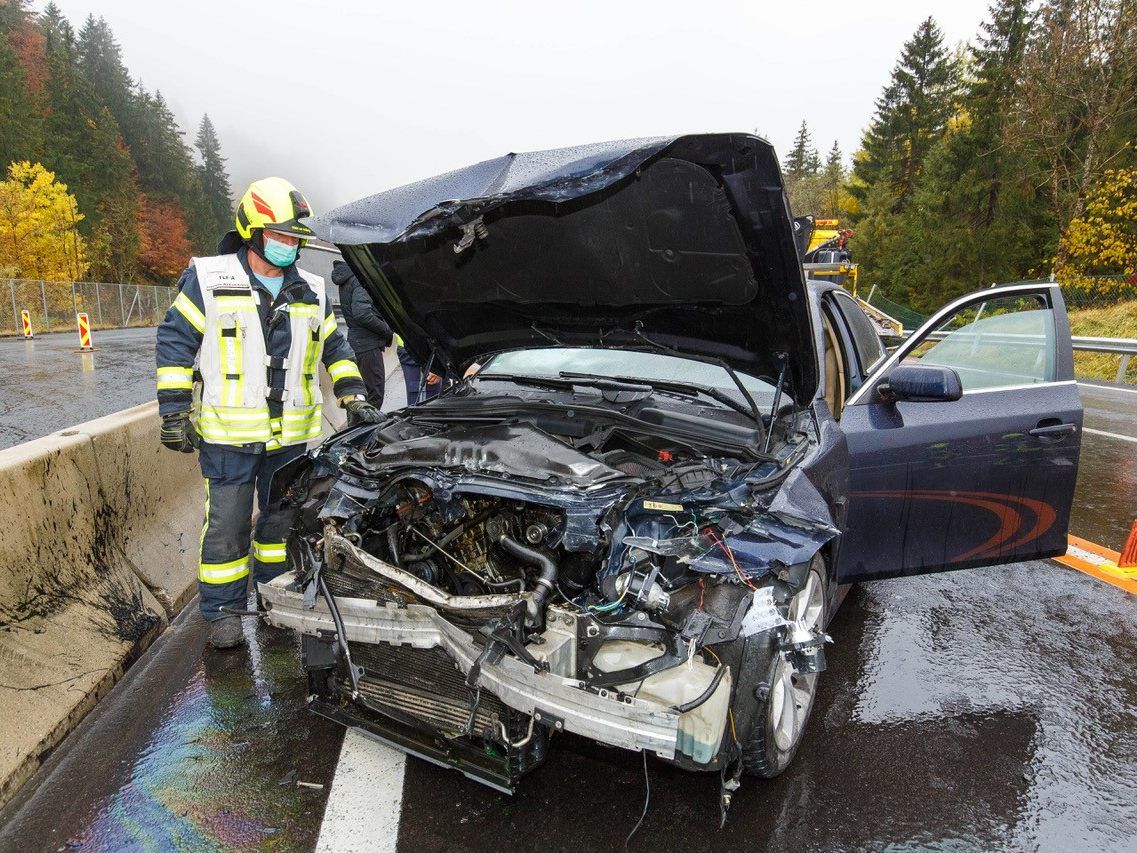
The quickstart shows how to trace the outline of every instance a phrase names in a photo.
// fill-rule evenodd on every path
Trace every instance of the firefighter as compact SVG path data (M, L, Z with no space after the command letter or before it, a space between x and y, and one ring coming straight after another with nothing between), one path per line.
M178 282L179 291L157 332L157 391L161 419L161 444L188 454L197 449L205 484L205 520L200 542L199 587L201 613L210 623L210 642L216 648L233 648L244 643L240 620L225 609L245 610L250 569L250 539L254 493L260 511L252 541L251 565L254 582L266 582L286 568L285 540L291 519L287 512L269 510L268 497L272 474L304 453L308 442L321 436L321 395L316 368L321 359L332 381L334 395L347 413L349 424L379 421L383 416L365 400L365 387L349 344L339 330L321 278L295 267L298 252L312 232L300 219L312 215L305 198L287 181L273 177L251 183L236 209L236 230L223 237L216 256L193 258ZM195 365L200 377L200 389L194 390Z

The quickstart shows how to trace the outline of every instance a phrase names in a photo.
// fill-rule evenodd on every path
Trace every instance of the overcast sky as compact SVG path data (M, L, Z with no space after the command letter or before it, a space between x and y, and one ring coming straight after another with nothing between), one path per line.
M148 89L161 89L192 139L204 111L218 127L235 192L256 177L277 173L298 185L318 212L375 192L500 154L620 138L700 131L758 131L784 155L804 117L823 156L836 138L847 158L855 148L903 43L927 14L934 14L950 45L975 38L988 1L864 0L853 4L688 0L539 2L350 0L255 3L208 0L174 3L133 0L55 0L78 30L88 13L105 16L122 47L127 67Z

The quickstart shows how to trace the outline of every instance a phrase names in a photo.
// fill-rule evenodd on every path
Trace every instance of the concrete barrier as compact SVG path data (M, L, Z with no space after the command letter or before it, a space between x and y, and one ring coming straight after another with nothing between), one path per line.
M149 403L80 425L77 429L90 437L108 503L116 523L115 531L123 556L172 617L195 595L199 544L204 515L204 487L196 454L177 454L161 446L158 437L160 424L156 403Z
M175 454L159 448L156 404L150 404L0 451L0 670L0 715L5 729L0 744L0 806L30 777L42 760L117 681L125 669L165 627L169 618L192 594L196 576L196 538L202 519L203 491L193 456Z
M204 490L196 455L172 453L159 445L157 403L149 403L0 451L0 667L0 718L5 724L0 745L0 806L7 802L43 760L113 686L125 670L196 593L197 558L204 506ZM321 370L325 437L345 425L345 413L337 407L327 374Z

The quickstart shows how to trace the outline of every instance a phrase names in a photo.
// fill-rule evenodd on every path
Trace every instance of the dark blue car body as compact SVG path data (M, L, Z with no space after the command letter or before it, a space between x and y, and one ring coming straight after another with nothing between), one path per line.
M1021 561L1064 554L1078 461L1082 410L1074 377L1068 320L1057 284L1016 285L986 290L957 300L875 365L860 365L849 321L850 301L839 286L811 282L811 297L818 329L833 327L850 391L837 408L847 459L847 488L835 487L832 499L844 503L843 535L836 546L836 578L841 583ZM953 313L1005 297L1038 299L1053 324L1050 342L1053 353L1045 381L967 391L956 401L892 400L881 394L878 386ZM833 415L823 398L817 408ZM1002 341L1005 346L1023 346L1021 342ZM835 303L844 299L845 313Z
M722 771L724 808L738 775L777 776L793 759L824 663L825 630L847 585L855 582L1023 561L1064 553L1077 472L1082 418L1065 307L1056 283L999 286L960 298L887 350L866 306L838 285L807 280L776 156L768 142L746 134L708 134L618 142L503 157L370 197L311 221L314 233L336 245L416 359L452 385L435 399L334 437L279 491L302 509L290 544L296 578L262 586L272 623L301 631L315 710L506 791L544 758L544 729L573 732L610 745L653 752L687 769ZM640 717L637 696L651 678L698 661L718 679ZM717 695L726 673L734 679L711 727L719 741L707 752L681 752L676 727ZM499 729L473 731L479 684L501 700ZM420 640L375 616L417 601ZM651 659L613 671L593 666L601 647ZM554 643L571 650L552 664L531 657ZM318 586L335 621L315 612ZM517 583L506 615L493 610ZM535 673L502 670L485 674L501 661ZM572 623L571 637L554 635L555 626ZM326 563L332 589L317 584ZM348 651L373 662L356 668ZM445 550L460 540L462 557Z

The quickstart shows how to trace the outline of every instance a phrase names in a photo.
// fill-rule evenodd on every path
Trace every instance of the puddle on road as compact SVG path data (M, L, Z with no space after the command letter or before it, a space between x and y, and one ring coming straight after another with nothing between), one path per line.
M128 780L98 807L95 817L62 848L98 851L149 850L313 850L338 753L338 731L329 723L308 713L295 642L281 631L245 629L255 642L235 652L205 651L129 771ZM323 783L323 791L297 787L296 780Z

